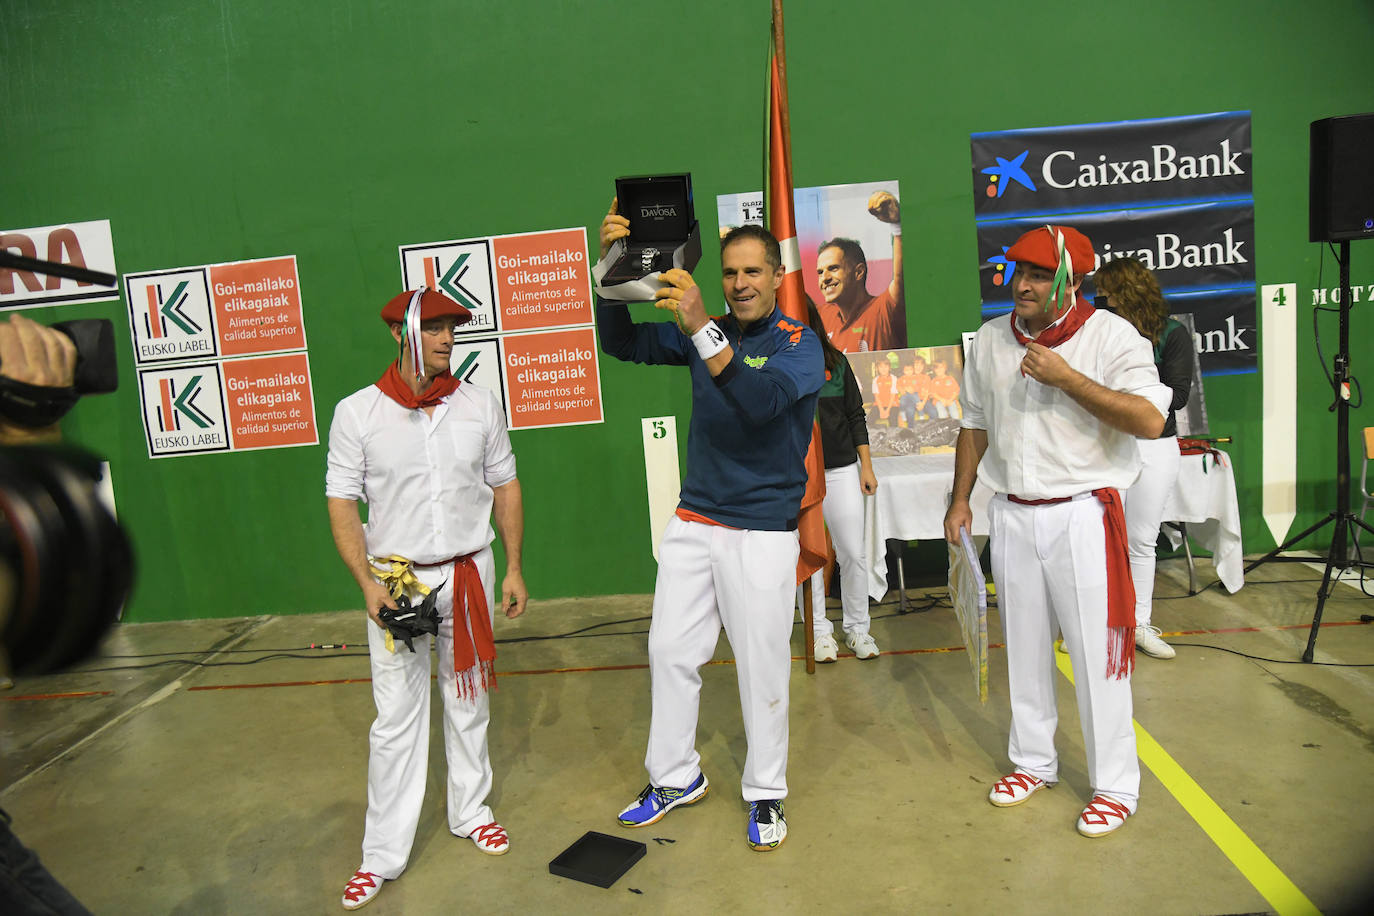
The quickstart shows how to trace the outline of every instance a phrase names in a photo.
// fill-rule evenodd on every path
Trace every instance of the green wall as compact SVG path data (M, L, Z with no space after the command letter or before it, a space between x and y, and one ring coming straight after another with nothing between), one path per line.
M580 225L594 234L618 174L691 169L706 237L713 237L714 195L760 187L768 3L761 0L594 2L544 0L371 2L5 0L0 14L0 229L110 218L121 273L289 254L297 254L321 439L338 400L378 376L392 349L375 312L399 287L397 244ZM1334 416L1311 339L1309 308L1321 248L1307 241L1307 123L1318 118L1374 110L1374 5L1362 0L1310 4L1239 2L925 4L879 0L833 5L791 0L787 19L794 167L799 186L891 178L901 181L910 327L922 343L952 343L979 318L968 133L977 131L1249 109L1252 113L1259 283L1299 284L1299 531L1334 506ZM30 311L36 319L111 316L120 334L122 391L82 402L64 424L67 437L109 456L119 509L140 554L140 580L126 616L133 621L357 608L359 595L332 550L321 492L325 446L198 457L147 459L122 302ZM526 577L536 598L652 590L639 417L676 413L683 435L690 404L685 373L602 362L605 425L514 432L527 508ZM1261 379L1256 375L1208 379L1213 432L1232 436L1247 551L1274 546L1259 514ZM1354 373L1372 356L1370 305L1361 302L1353 315ZM1353 282L1374 285L1374 243L1353 244ZM698 277L709 290L719 278L709 251ZM1335 319L1324 317L1323 345L1334 350ZM1352 412L1352 428L1372 424L1369 407ZM1329 255L1323 285L1337 285Z

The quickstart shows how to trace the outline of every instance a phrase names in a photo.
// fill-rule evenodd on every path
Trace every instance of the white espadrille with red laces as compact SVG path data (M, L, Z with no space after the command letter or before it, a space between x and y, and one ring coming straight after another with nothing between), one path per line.
M1077 822L1078 832L1084 836L1094 838L1106 835L1120 828L1131 813L1126 806L1100 795L1095 795L1082 812Z
M480 851L490 855L504 855L509 849L509 842L505 829L495 822L477 827L469 836Z
M378 893L385 880L377 875L359 870L353 876L347 883L341 901L343 908L350 910L355 910L370 902Z
M1000 807L1010 807L1023 803L1034 793L1043 788L1052 788L1054 784L1044 781L1025 773L1013 772L995 782L989 794L989 801L994 805Z

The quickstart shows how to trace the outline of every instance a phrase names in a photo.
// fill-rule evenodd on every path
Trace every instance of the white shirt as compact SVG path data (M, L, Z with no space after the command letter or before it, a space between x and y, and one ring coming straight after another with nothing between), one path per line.
M427 416L424 410L403 408L372 384L338 403L330 428L326 478L327 497L365 501L370 508L364 530L368 553L374 556L400 555L418 563L432 563L473 552L489 545L495 537L490 522L494 488L516 479L516 464L503 414L495 395L485 389L464 382Z
M1102 487L1128 488L1138 476L1141 464L1134 436L1099 421L1064 392L1022 375L1019 367L1027 349L1015 340L1007 314L986 322L977 333L966 364L960 399L963 409L962 427L988 431L988 447L977 470L979 479L996 492L1034 499L1070 497ZM1106 388L1147 398L1163 416L1171 401L1171 390L1159 381L1150 344L1129 322L1109 312L1096 310L1073 336L1054 349L1071 367Z

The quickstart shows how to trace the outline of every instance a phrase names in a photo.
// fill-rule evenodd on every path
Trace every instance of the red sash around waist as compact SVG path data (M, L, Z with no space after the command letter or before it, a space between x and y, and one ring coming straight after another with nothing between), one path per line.
M1130 674L1134 665L1135 595L1134 583L1131 578L1124 508L1119 492L1113 487L1094 489L1092 493L1105 507L1103 516L1107 571L1108 677L1122 678ZM1026 499L1007 493L1008 500L1021 505L1038 506L1058 504L1070 501L1072 497L1041 499Z
M494 663L496 654L491 619L479 571L473 559L474 554L453 557L436 563L412 563L415 568L436 568L452 565L453 603L453 656L458 696L471 700L496 686Z

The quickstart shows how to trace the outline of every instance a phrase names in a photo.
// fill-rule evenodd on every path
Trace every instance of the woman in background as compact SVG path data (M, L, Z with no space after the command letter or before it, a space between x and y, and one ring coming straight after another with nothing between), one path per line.
M864 494L876 494L877 482L871 463L862 394L845 355L830 342L815 304L809 304L809 325L821 340L827 378L819 392L818 412L827 490L821 508L835 549L840 575L846 644L860 660L877 657L880 651L871 635L867 592L866 557L863 536ZM839 653L831 622L827 619L823 572L812 575L814 656L817 663L835 662Z
M1123 495L1129 547L1129 559L1136 596L1136 647L1148 655L1163 659L1174 658L1175 650L1160 638L1160 629L1151 625L1156 549L1165 501L1178 479L1180 460L1175 412L1186 404L1190 395L1195 354L1191 335L1183 325L1168 317L1168 310L1154 274L1134 258L1121 258L1105 262L1093 276L1097 294L1107 296L1107 306L1129 322L1154 346L1154 359L1161 382L1172 389L1173 397L1161 436L1154 440L1137 439L1143 467L1135 484Z

